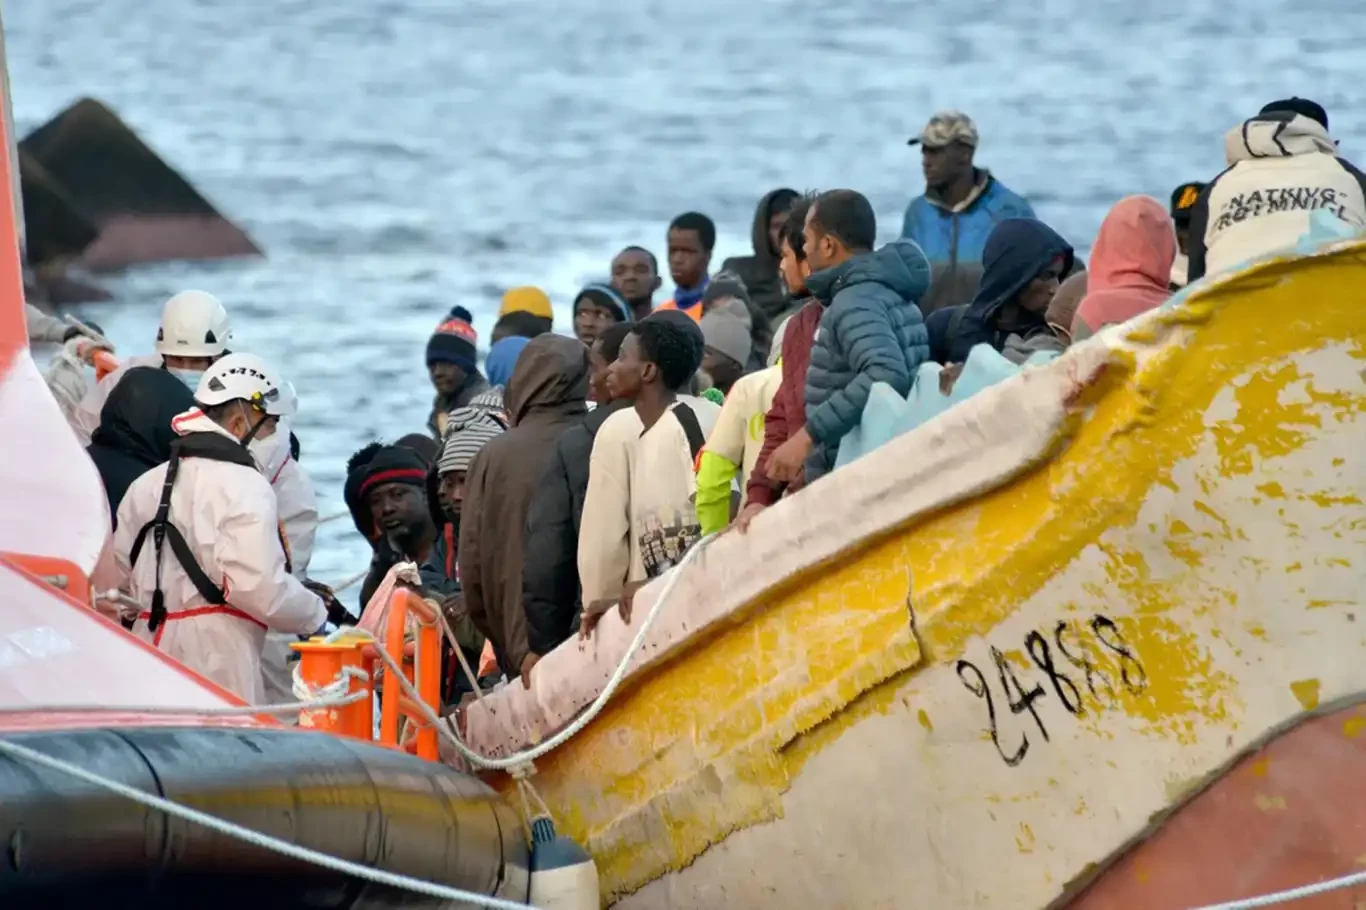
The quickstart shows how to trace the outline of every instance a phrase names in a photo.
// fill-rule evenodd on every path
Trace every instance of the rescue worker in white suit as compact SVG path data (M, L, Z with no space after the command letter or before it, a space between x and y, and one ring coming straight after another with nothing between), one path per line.
M200 381L195 397L197 407L175 417L171 426L178 435L169 462L147 471L130 486L119 509L114 548L123 588L149 608L139 615L133 630L178 661L250 702L264 703L261 656L268 630L303 635L319 632L327 621L348 622L351 618L325 585L301 582L290 574L274 493L260 463L288 405L279 376L257 356L232 353L212 363Z
M290 424L297 413L297 399L290 383L285 379L281 387L283 416L279 419L275 433L265 440L254 440L250 447L275 492L292 574L301 581L306 581L319 520L316 496L310 480L292 453ZM270 632L267 637L262 656L262 669L266 704L275 704L293 701L292 684L292 661L294 653L289 646L297 638L287 633ZM279 718L286 723L296 722L296 718Z
M89 445L91 433L99 426L101 410L110 393L128 369L140 366L163 367L182 380L192 391L196 389L205 370L216 360L226 354L232 332L226 309L218 298L206 292L187 289L169 298L164 305L153 355L141 355L123 359L118 369L106 376L87 392L76 408L72 421L82 445Z

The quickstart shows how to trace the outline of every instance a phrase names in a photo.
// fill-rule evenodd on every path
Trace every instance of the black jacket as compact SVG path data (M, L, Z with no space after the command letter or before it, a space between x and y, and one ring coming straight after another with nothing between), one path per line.
M117 510L129 486L146 471L169 459L171 443L178 437L171 427L172 418L193 407L193 395L181 380L162 368L138 367L128 371L112 390L101 411L99 427L93 432L87 451L100 474L109 501L111 516L116 522Z
M523 574L523 603L527 620L528 645L536 655L545 655L576 632L580 610L580 587L577 566L578 535L589 478L589 462L596 433L610 415L631 405L630 401L621 400L596 408L560 435L530 505L526 529Z
M941 364L963 363L974 345L986 342L999 352L1012 331L1025 338L1049 330L1043 314L1019 313L1024 326L1008 330L997 324L1002 310L1059 255L1064 259L1063 276L1071 273L1075 260L1072 249L1065 240L1043 222L1034 219L1019 218L1000 221L988 236L983 256L983 270L980 287L971 303L939 309L927 314L926 323L930 340L931 359Z

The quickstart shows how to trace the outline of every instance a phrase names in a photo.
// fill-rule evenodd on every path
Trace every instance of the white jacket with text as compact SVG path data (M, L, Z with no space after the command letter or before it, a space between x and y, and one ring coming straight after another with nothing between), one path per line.
M1337 146L1321 123L1300 114L1277 112L1262 114L1230 130L1224 139L1228 168L1209 183L1192 209L1188 277L1189 282L1296 244L1309 230L1311 213L1322 209L1360 230L1366 225L1366 176L1338 155Z

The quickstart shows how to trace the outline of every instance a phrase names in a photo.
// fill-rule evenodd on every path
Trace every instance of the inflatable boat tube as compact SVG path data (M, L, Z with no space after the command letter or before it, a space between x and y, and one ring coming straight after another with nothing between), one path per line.
M5 739L265 834L363 865L510 900L526 900L529 887L529 850L516 812L483 783L446 767L366 743L301 731L200 728L127 728L5 735ZM441 901L370 883L303 863L146 807L63 774L0 755L0 906L10 910L65 907L210 908L338 908L435 907Z

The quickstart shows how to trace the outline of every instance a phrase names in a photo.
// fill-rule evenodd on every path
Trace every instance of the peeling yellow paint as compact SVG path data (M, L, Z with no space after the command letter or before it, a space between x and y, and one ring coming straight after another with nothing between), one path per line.
M1253 776L1260 777L1266 777L1269 770L1269 759L1265 758L1261 758L1249 764L1249 769Z
M1284 797L1280 796L1270 796L1260 793L1254 798L1254 803L1258 809L1264 812L1283 811L1287 809L1287 803Z
M1020 853L1025 854L1033 853L1036 842L1035 834L1029 824L1023 822L1019 824L1020 834L1016 836L1015 840Z
M1334 293L1358 273L1357 253L1272 271L1254 285L1202 295L1154 316L1145 354L1115 350L1102 377L1080 392L1075 416L1055 442L1060 454L995 491L910 521L756 598L730 623L625 688L584 732L538 762L537 787L566 831L593 852L609 900L688 863L735 830L783 817L783 795L811 759L868 717L912 712L925 732L934 730L924 709L902 698L904 684L986 646L981 637L1004 651L1011 666L1040 675L1016 638L1004 639L997 628L1078 558L1103 560L1104 581L1080 604L1055 599L1046 610L1083 628L1093 613L1104 609L1142 665L1146 684L1137 692L1119 684L1124 668L1114 653L1083 637L1076 644L1117 691L1084 696L1083 735L1114 736L1099 723L1102 712L1116 712L1142 736L1194 743L1216 726L1220 736L1244 713L1227 647L1190 620L1205 611L1233 613L1225 582L1204 570L1208 555L1246 539L1233 513L1219 515L1217 489L1230 478L1259 471L1265 461L1292 454L1332 424L1366 412L1366 395L1320 391L1289 357L1330 344L1352 344L1354 356L1366 357L1366 310L1357 298ZM1204 516L1150 531L1135 526L1140 507L1154 495L1174 495ZM1309 489L1303 495L1325 509L1353 505L1349 489ZM1215 454L1208 471L1187 477L1172 472L1204 447ZM1320 300L1313 319L1284 320L1287 298ZM1240 553L1250 573L1271 571L1271 553ZM908 625L906 603L907 572L915 579L916 632ZM1176 560L1149 567L1134 539ZM1173 801L1201 782L1196 778L1166 784ZM1290 499L1280 481L1260 483L1262 496ZM1016 839L1022 853L1037 847L1027 824ZM1231 397L1232 416L1212 409L1219 396ZM1289 529L1290 522L1264 505L1262 516ZM1284 809L1284 798L1267 796L1268 806ZM1060 710L1051 690L1042 706ZM966 692L963 711L980 709ZM940 731L953 728L937 710ZM1210 592L1192 604L1190 590Z
M1366 731L1366 717L1357 716L1349 718L1344 722L1342 727L1343 733L1347 738L1354 739L1358 737L1364 731Z
M1321 683L1318 678L1294 681L1290 685L1291 691L1305 710L1313 710L1319 705Z
M1265 627L1258 623L1245 623L1244 628L1246 632L1254 637L1264 641L1268 638Z

